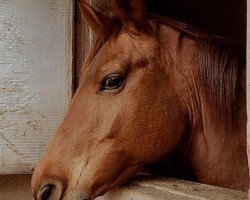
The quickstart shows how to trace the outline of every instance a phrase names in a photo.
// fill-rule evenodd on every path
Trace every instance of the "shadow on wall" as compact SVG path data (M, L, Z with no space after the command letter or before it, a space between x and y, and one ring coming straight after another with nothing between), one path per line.
M247 15L246 11L247 7L247 0L208 0L204 1L198 0L146 0L147 6L149 12L164 16L164 15L172 18L178 20L176 21L184 22L193 26L201 29L205 31L229 38L239 44L241 48L245 51L246 43L246 21Z

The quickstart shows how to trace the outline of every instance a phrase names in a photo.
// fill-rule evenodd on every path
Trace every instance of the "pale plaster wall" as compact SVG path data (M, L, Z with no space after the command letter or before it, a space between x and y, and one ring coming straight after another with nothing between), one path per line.
M0 200L31 200L33 199L31 194L30 187L30 182L31 176L29 175L3 175L5 176L0 176Z

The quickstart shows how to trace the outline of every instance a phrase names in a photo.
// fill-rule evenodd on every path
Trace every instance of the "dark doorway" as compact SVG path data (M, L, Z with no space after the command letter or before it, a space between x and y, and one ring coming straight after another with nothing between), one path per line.
M246 8L247 0L209 0L205 1L199 0L146 0L148 11L159 15L166 16L176 19L178 21L184 22L193 26L201 29L205 31L219 35L223 37L226 37L236 42L240 47L245 49L246 43Z

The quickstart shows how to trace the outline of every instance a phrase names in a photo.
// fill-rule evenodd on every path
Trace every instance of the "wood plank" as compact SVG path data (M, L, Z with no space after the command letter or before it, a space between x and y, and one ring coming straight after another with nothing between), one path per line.
M116 188L108 193L103 197L98 198L98 200L108 200L112 199L121 200L157 200L219 200L247 200L247 193L239 191L207 185L185 181L181 180L155 177L146 175L142 176L137 176L124 186Z
M0 2L0 105L0 174L26 173L30 173L35 165L51 136L58 127L65 114L72 95L72 33L73 11L73 0L9 0Z

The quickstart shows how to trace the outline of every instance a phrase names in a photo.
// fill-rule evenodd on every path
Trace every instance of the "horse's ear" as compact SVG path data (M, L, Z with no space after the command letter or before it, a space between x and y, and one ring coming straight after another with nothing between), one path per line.
M78 6L82 15L84 18L86 22L95 33L98 34L104 29L105 22L109 19L109 17L97 11L87 3L83 0L77 0Z
M113 0L113 6L116 13L124 25L124 26L130 30L138 32L142 31L147 23L146 22L147 16L147 12L145 2L144 0Z

